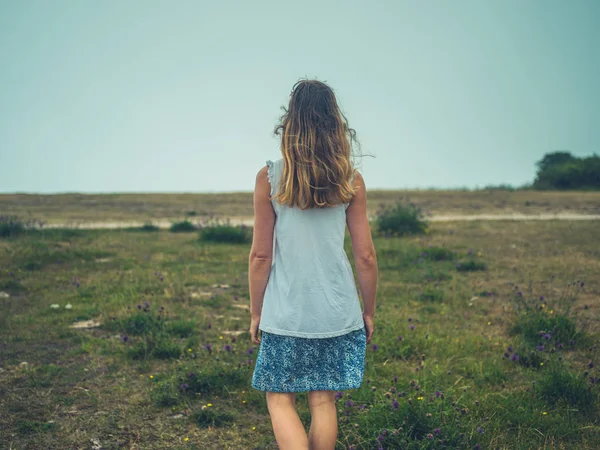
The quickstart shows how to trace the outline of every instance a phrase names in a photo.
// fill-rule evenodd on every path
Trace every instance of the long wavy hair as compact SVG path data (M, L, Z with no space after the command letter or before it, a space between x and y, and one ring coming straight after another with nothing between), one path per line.
M355 130L349 127L347 119L341 111L332 88L322 81L302 79L295 83L291 92L288 108L282 107L284 112L274 130L275 137L281 134L281 148L284 164L282 176L272 199L290 207L296 206L303 210L311 208L323 208L349 202L355 193L355 189L350 182L355 168L351 160L353 154L352 142L358 143Z

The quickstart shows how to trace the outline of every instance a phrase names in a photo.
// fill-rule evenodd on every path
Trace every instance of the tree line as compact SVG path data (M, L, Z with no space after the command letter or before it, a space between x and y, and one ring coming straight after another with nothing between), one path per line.
M591 156L578 158L574 156L569 152L561 151L546 154L541 160L536 163L537 169L537 173L532 188L537 189L568 190L595 190L600 189L600 156L595 154Z

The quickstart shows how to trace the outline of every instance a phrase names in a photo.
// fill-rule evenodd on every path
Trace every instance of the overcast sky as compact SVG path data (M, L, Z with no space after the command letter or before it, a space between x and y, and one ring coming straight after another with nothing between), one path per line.
M600 0L570 0L310 1L182 1L0 0L0 192L193 192L252 191L256 173L268 159L280 158L279 140L271 134L294 83L301 77L316 78L331 85L366 154L359 166L368 188L474 187L500 183L521 184L533 180L536 162L548 151L566 149L581 157L600 150Z

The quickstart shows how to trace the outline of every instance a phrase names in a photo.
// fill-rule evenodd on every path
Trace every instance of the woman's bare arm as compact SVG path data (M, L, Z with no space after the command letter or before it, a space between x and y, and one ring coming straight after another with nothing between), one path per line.
M272 259L274 226L275 222L275 213L269 198L270 192L270 184L268 180L268 167L264 166L257 174L254 195L254 222L252 246L249 257L249 268L248 273L249 281L250 303L250 310L252 318L259 319L261 314L264 295L270 273Z
M358 188L346 211L346 220L352 242L353 253L355 261L359 286L364 305L363 316L373 319L375 308L378 274L378 269L375 249L372 239L367 213L367 199L365 183L361 174L356 170L353 183Z

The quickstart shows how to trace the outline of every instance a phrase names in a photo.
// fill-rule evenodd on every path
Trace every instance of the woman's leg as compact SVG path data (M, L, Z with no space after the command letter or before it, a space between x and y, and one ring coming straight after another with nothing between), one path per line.
M336 445L338 430L337 413L335 404L334 391L308 391L308 400L311 416L311 423L308 438L310 450L334 450Z
M267 404L276 440L280 449L285 450L305 450L309 449L307 435L303 425L299 418L295 408L295 403L296 393L267 392L266 395Z

